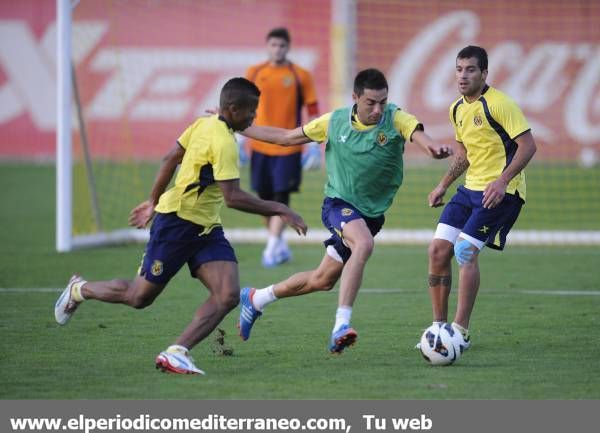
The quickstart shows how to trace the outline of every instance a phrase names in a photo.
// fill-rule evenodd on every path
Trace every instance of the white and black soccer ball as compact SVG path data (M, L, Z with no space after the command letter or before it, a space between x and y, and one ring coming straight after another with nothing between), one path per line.
M458 360L462 353L460 339L458 335L458 331L452 328L451 324L445 323L440 324L433 324L423 332L420 342L420 350L423 357L426 361L432 365L439 366L448 365L452 364Z

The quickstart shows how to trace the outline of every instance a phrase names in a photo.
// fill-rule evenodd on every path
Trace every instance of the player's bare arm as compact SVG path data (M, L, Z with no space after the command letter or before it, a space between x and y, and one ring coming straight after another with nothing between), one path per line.
M129 218L129 224L137 228L144 228L150 221L154 214L154 209L157 204L161 194L163 193L171 180L174 173L177 167L181 162L185 153L185 149L177 143L164 157L159 168L151 191L149 200L143 202L134 208L131 212Z
M311 142L312 140L307 137L304 133L302 127L300 127L293 129L288 129L266 126L251 126L240 132L244 136L254 139L284 146L290 146L299 145Z
M482 203L484 208L495 208L503 199L509 182L519 173L524 169L532 158L536 151L537 147L530 130L515 139L518 147L516 152L511 162L496 181L489 183L483 193L483 201Z
M443 159L448 157L453 154L453 150L451 146L445 145L436 145L431 137L427 135L424 131L418 129L413 132L411 137L411 141L415 142L426 154L435 159Z
M448 187L465 172L469 165L466 154L466 150L463 144L457 141L454 151L454 157L446 174L442 178L437 186L431 192L428 197L430 207L438 207L444 205L443 197Z
M307 230L307 226L301 216L297 214L283 204L278 202L262 200L243 190L240 187L239 179L234 179L230 180L217 182L223 194L227 207L233 208L241 211L266 216L279 216L299 234L305 235Z

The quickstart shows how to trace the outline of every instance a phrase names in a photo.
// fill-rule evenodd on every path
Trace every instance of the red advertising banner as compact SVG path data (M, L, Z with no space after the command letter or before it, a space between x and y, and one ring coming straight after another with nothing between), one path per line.
M243 75L247 66L266 60L264 37L270 28L286 25L292 33L291 59L313 71L322 110L329 110L328 97L331 83L329 73L331 13L329 0L252 0L131 0L127 1L81 0L73 10L73 59L92 154L107 157L157 158L169 148L188 123L216 104L219 88L229 77ZM490 56L488 82L513 97L524 110L541 149L536 158L576 159L586 152L600 152L600 1L563 2L558 0L485 2L469 0L450 2L438 0L356 0L356 67L378 67L387 74L390 85L390 100L418 116L430 134L443 142L454 139L448 119L448 105L459 96L454 81L454 60L459 49L472 43L486 47ZM54 157L56 116L55 63L55 0L22 0L0 2L0 158ZM77 122L74 118L74 138L78 140Z
M565 2L560 0L532 1L505 0L501 2L462 1L359 0L358 5L358 67L376 66L386 71L390 85L390 99L418 116L426 125L426 130L436 137L445 140L454 140L448 116L448 106L459 97L454 78L455 59L459 50L468 45L481 45L489 52L488 84L498 88L516 100L526 115L541 149L536 158L577 158L583 152L600 152L600 25L600 1Z
M186 126L207 109L217 106L219 90L228 78L244 75L248 66L267 60L265 36L274 27L287 26L293 39L289 58L313 72L318 95L328 95L329 29L329 3L317 0L302 1L176 0L131 0L127 1L81 0L73 10L72 41L73 56L82 108L92 154L101 157L124 157L157 158L166 153ZM21 0L17 2L0 2L0 157L53 157L55 148L56 100L55 80L56 48L55 0ZM75 142L80 135L74 130Z

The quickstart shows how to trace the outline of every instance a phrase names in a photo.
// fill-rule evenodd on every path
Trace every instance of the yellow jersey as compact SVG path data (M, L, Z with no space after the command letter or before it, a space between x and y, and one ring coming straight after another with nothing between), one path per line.
M449 113L450 119L455 131L455 139L465 146L469 163L466 175L465 188L476 191L483 191L488 184L496 180L510 163L517 150L516 138L530 130L528 123L520 108L511 98L494 88L486 85L483 90L481 96L475 101L470 103L463 97L454 102L450 107ZM509 182L506 193L517 194L524 200L526 195L525 173L522 171Z
M216 226L221 226L220 211L224 202L223 195L216 181L239 179L240 175L238 162L239 152L233 131L222 117L215 115L207 117L201 117L188 127L178 139L178 143L186 150L176 178L174 186L162 194L156 207L156 211L162 213L176 212L179 217L205 227L204 233L208 233Z

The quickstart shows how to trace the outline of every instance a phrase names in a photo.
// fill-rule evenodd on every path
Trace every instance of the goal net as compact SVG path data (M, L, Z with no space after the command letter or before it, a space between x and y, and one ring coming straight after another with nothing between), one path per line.
M595 22L600 18L600 5L593 2L566 3L558 1L463 2L384 0L306 0L302 2L273 0L163 0L81 0L71 9L69 62L74 73L68 84L72 99L68 120L71 125L71 163L58 169L70 171L70 184L61 186L73 194L69 209L72 220L64 250L81 246L146 239L147 232L126 228L129 210L148 196L160 158L172 148L181 132L208 108L216 107L220 86L232 76L243 76L248 66L266 60L265 35L272 27L287 26L293 38L289 58L313 72L321 113L351 102L351 85L354 74L363 67L377 67L386 73L390 85L389 100L417 116L425 125L425 130L439 142L453 143L453 136L448 119L448 106L458 96L454 82L454 59L459 49L471 43L486 47L490 56L488 83L511 95L525 111L540 150L527 170L528 199L510 242L533 243L600 243L600 50ZM427 207L427 195L447 168L448 161L430 161L412 144L407 142L405 156L405 181L387 215L380 242L428 242L441 210ZM323 169L305 172L300 194L293 194L291 206L304 216L312 230L305 241L318 242L326 237L319 220L325 174ZM227 234L234 241L263 242L266 236L261 217L225 209L224 218ZM242 186L248 189L248 167L242 167Z

